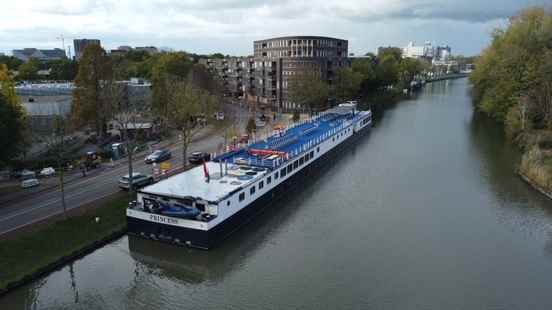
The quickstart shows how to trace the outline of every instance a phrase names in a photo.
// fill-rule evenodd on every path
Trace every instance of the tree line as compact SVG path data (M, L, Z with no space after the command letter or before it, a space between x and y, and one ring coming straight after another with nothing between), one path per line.
M473 88L473 95L475 107L479 110L499 121L504 123L508 134L514 138L528 131L541 129L552 130L552 13L541 7L528 8L518 15L510 18L508 28L495 30L492 35L492 43L482 53L475 63L476 67L470 78Z
M415 77L429 68L429 63L423 60L407 58L402 58L402 49L395 47L380 48L378 54L368 53L363 57L353 58L350 65L338 70L332 78L331 85L322 77L322 72L306 70L290 77L288 84L288 92L290 100L301 105L311 111L316 111L326 108L332 101L337 103L360 98L367 98L384 93L391 95L397 95L410 86Z

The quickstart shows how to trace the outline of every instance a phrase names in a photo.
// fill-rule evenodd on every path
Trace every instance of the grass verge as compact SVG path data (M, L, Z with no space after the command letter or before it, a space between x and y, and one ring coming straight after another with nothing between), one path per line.
M25 233L12 240L0 240L0 294L15 286L58 268L66 262L90 251L112 236L122 232L126 229L126 222L125 209L127 205L127 197L119 197L81 215L58 221L38 230ZM94 221L96 217L100 218L99 222Z

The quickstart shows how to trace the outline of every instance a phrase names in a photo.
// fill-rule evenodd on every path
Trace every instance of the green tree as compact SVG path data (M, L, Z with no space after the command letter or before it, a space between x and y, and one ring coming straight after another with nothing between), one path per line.
M327 83L321 79L319 72L311 71L306 71L292 76L288 81L288 93L291 101L300 106L308 108L311 113L325 107L329 94L329 87Z
M393 54L385 54L379 59L378 64L375 71L377 80L381 86L385 87L389 87L395 85L399 80L399 62Z
M184 80L177 80L173 79L169 81L168 102L167 107L169 123L180 132L180 136L183 147L183 165L187 166L187 160L188 148L191 143L193 138L202 127L203 120L206 115L211 115L213 108L217 103L216 98L205 91ZM206 118L208 121L210 118Z
M351 68L344 68L339 70L337 74L336 85L336 99L340 102L352 99L358 95L361 87L361 85L364 80L364 76L362 73L355 71Z
M102 89L105 85L109 85L113 74L111 61L104 50L99 45L94 44L87 46L82 57L79 62L78 74L75 80L75 84L76 88L73 94L72 116L77 124L93 123L97 132L100 136L104 136L107 130L107 122L111 112L111 102L102 98Z
M75 79L78 69L76 61L65 59L59 59L61 60L56 60L49 62L50 72L49 78L52 80L65 81L72 81Z
M540 70L545 64L547 55L551 49L550 42L552 42L552 15L543 8L536 7L525 10L517 16L510 19L509 26L505 29L497 29L493 34L492 43L478 58L475 64L476 70L471 74L470 79L473 85L473 96L476 107L499 121L504 121L511 108L518 104L523 96L532 96L532 104L539 100L540 91L535 91L540 80L547 79ZM543 123L543 114L537 112L533 120L537 123Z
M408 88L411 82L414 80L415 76L421 74L425 68L424 64L419 60L411 58L405 58L401 60L399 66L399 78L403 88Z
M0 64L3 64L7 66L8 70L17 70L19 67L23 62L19 59L15 57L11 56L1 55L0 58Z
M40 69L40 61L34 58L30 59L25 63L19 66L19 67L17 78L20 80L29 81L37 80L39 78L38 73Z
M167 53L160 56L152 67L152 97L153 109L157 116L165 123L169 117L169 97L172 85L175 80L183 80L187 77L192 66L192 61L183 53Z
M6 66L2 64L0 66L0 167L6 165L12 158L20 153L24 148L26 144L26 140L27 120L25 111L15 95L15 91L13 87L13 83L8 74L8 70Z

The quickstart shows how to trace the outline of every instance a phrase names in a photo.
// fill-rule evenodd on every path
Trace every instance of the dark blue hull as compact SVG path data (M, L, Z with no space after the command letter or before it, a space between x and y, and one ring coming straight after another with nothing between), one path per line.
M324 166L333 163L338 158L341 151L357 141L356 140L366 134L371 129L369 125L344 142L305 167L288 179L260 197L250 204L210 230L206 231L180 227L147 221L131 217L127 217L128 229L129 234L133 234L139 236L180 245L184 245L204 249L210 249L226 238L233 232L251 220L264 209L276 201L285 194L298 188L293 184L304 183L306 178L311 178L321 171Z

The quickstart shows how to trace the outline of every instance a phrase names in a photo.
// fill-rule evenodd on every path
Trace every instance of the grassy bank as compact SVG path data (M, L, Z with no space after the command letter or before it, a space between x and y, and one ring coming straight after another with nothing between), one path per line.
M544 139L542 134L539 134L539 137L532 137L531 140L537 140L527 144L522 158L519 169L520 174L530 181L531 184L552 198L552 141L549 137Z
M52 270L65 261L93 248L97 244L126 229L125 208L127 204L126 198L120 197L81 215L58 221L39 230L23 234L15 239L0 241L0 294L8 289L36 276ZM100 218L99 222L94 221L96 217Z

